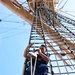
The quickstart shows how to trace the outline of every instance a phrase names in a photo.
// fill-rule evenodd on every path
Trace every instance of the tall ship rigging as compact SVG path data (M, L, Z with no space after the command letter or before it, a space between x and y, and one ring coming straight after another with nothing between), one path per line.
M25 1L21 3L19 0L0 0L0 4L1 3L10 10L19 16L30 24L31 26L29 41L29 43L34 43L35 45L30 48L29 52L32 52L42 44L44 44L47 50L48 51L46 52L50 54L49 59L50 57L50 61L47 66L48 66L48 75L75 75L75 32L74 34L75 30L75 20L72 19L60 13L59 11L61 11L60 9L61 9L65 6L60 7L62 8L58 9L56 7L59 3L60 0L23 0ZM25 60L24 64L23 73L22 75L26 75L26 69L28 65L26 64L31 60ZM23 5L26 1L27 8L26 9ZM68 0L64 3L64 5L66 4Z

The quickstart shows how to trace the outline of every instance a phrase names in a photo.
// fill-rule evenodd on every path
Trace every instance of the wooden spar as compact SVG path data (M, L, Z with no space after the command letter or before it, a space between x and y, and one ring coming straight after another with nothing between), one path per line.
M5 6L8 8L9 8L9 10L13 11L13 12L22 18L29 23L30 23L31 26L32 22L32 19L34 15L33 14L29 14L31 13L25 9L22 5L20 6L22 7L18 8L15 6L14 6L10 0L1 0L0 2ZM59 35L57 36L53 36L51 35L53 31L53 34L58 34L58 33L46 24L42 22L44 28L44 32L48 34L49 34L49 36L51 39L56 39L58 41L60 40L56 38L61 37ZM72 48L73 48L73 52L74 51L75 47L73 43L71 42L66 38L64 38L64 39L68 45ZM64 44L62 47L61 45L61 49L65 51L66 52L70 53L70 52L66 47ZM62 41L58 42L57 42L54 40L53 40L57 45L58 43L58 46L63 43ZM74 56L72 54L68 54L70 58L73 58ZM47 29L48 27L49 31L48 33ZM70 44L67 43L70 42ZM62 34L61 36L63 37Z
M27 11L21 4L21 8L18 9L15 5L14 7L14 4L9 0L1 0L1 3L5 6L10 10L12 11L23 19L29 23L32 24L32 18L33 16L29 13L31 12Z

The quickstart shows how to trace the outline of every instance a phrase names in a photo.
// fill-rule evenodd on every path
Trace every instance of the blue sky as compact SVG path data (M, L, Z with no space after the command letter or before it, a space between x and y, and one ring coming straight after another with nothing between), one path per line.
M23 53L25 48L28 44L29 40L30 29L30 25L27 23L22 19L18 16L16 15L1 4L0 5L0 11L1 9L0 14L0 18L2 21L0 23L0 75L6 75L4 74L8 75L12 74L10 75L22 75L22 72L24 60ZM14 21L12 22L5 22L7 21Z
M26 46L28 45L29 41L30 28L31 28L29 24L29 23L26 22L18 16L9 10L4 6L1 4L0 5L0 11L1 9L0 14L0 18L2 21L0 23L0 75L11 75L9 74L14 75L22 75L22 72L24 60L23 53ZM61 10L68 11L70 12L67 12L73 15L75 15L75 3L74 5L75 1L73 0L68 0L67 4L65 4L64 8ZM65 0L63 0L63 2L57 7L59 8L63 5ZM72 17L73 19L75 18L73 17ZM10 22L5 22L8 21ZM71 12L72 11L74 12Z

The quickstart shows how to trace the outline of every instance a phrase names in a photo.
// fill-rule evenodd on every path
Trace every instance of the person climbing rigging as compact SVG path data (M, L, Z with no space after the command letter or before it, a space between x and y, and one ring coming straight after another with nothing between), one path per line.
M45 46L43 45L41 45L39 49L36 50L34 50L38 52L37 56L37 60L35 74L33 75L49 75L47 73L48 69L47 65L50 60L48 56L49 55L45 53L46 51ZM29 44L26 48L24 52L24 57L26 58L30 58L30 54L28 52L29 48L35 43L30 43L32 44ZM30 65L27 70L26 69L27 75L32 75L29 73L31 73L30 69ZM32 66L34 66L35 57L33 55L32 58Z

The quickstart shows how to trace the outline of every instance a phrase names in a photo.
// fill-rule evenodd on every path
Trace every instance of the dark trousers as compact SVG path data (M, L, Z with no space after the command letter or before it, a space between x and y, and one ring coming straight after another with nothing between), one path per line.
M33 75L49 75L47 73L48 69L47 65L43 64L39 65L37 65L36 68L35 74ZM29 66L26 71L26 73L27 75L31 75L31 68ZM33 67L32 68L33 70Z

